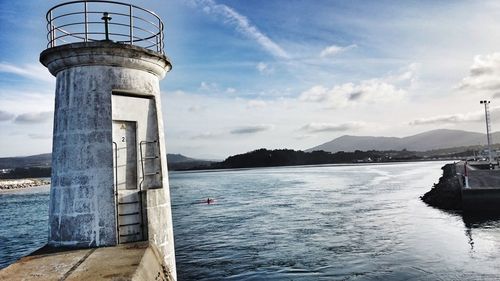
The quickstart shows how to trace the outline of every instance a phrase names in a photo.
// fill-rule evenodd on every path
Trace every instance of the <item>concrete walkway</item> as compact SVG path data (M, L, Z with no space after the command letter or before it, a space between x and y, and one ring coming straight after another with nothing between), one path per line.
M469 179L469 188L474 189L500 189L500 169L491 170L487 170L479 169L472 164L467 165L467 172ZM465 162L461 161L455 164L457 173L464 174L464 163ZM486 166L487 162L478 162Z
M139 242L135 243L124 244L114 247L74 250L63 250L45 247L38 250L32 254L21 259L15 263L0 271L0 280L34 280L38 281L45 280L117 280L168 280L165 276L163 270L154 253L148 246L148 242Z

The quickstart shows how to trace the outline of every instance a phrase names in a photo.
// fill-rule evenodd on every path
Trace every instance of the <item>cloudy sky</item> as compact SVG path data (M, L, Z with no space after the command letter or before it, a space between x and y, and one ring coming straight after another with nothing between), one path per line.
M156 11L165 23L166 52L173 62L173 69L161 83L168 151L194 157L217 159L259 148L281 148L306 149L343 135L405 136L439 128L461 129L484 132L483 109L479 103L482 98L491 100L493 131L500 130L500 47L500 3L496 1L397 1L215 0L164 0L160 1L124 1ZM39 53L46 47L45 11L62 1L23 0L19 1L0 0L0 152L0 157L50 152L55 80L38 61Z

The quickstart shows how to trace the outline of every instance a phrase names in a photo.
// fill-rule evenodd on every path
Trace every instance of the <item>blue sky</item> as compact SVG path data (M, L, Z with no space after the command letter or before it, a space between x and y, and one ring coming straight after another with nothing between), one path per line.
M165 24L166 53L173 61L173 69L161 83L164 117L168 151L195 157L217 159L263 147L276 148L306 149L346 134L354 135L405 136L433 129L444 128L483 131L481 99L492 99L493 131L497 130L495 121L500 119L500 110L496 105L500 92L500 4L496 1L318 1L226 0L169 0L165 1L124 1L158 12ZM55 80L38 61L39 53L46 48L45 11L62 1L16 1L0 0L0 132L0 157L42 153L51 151L52 118Z

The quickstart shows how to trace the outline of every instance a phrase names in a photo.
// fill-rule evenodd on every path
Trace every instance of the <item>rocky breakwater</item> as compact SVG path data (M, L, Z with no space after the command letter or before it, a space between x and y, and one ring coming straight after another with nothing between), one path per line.
M0 191L7 190L12 190L26 188L40 186L44 185L48 185L50 184L50 180L46 179L4 179L0 180Z
M423 201L429 205L440 209L447 210L462 210L462 197L461 193L462 183L462 176L457 174L456 168L456 164L447 164L441 168L443 170L443 174L440 178L438 183L433 185L435 186L432 189L420 197Z

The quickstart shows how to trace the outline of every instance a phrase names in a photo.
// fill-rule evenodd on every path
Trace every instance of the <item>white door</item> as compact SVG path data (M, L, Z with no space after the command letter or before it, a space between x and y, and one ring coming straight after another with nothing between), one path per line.
M138 168L136 132L136 122L124 121L113 121L114 168L117 218L118 243L123 243L143 240L142 205L142 196L138 188L137 171Z

